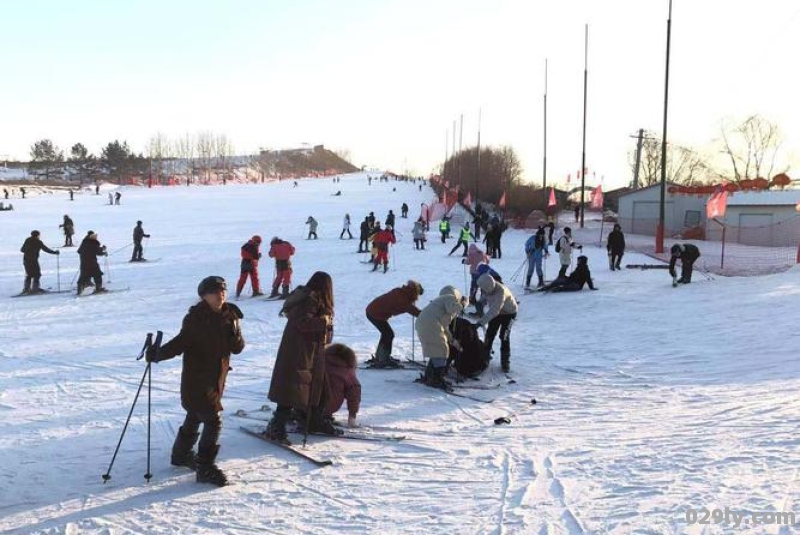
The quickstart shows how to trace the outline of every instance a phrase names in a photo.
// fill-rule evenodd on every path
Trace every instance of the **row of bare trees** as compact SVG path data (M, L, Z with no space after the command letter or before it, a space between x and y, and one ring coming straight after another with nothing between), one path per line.
M160 132L149 140L146 153L135 154L125 141L114 140L102 148L99 156L94 155L80 142L72 146L66 159L64 152L49 139L39 140L31 146L28 171L36 180L68 178L82 183L105 179L122 181L131 176L150 177L157 183L161 183L171 176L184 176L188 183L195 181L208 182L214 177L231 177L234 167L248 162L237 162L232 141L224 134L215 134L206 130L195 134L185 134L172 140Z
M728 120L720 124L720 138L715 140L710 153L677 144L667 144L667 182L689 185L698 185L718 182L725 180L736 183L761 177L769 179L776 174L787 171L789 167L781 164L781 152L783 138L776 124L758 115L753 115L738 123ZM646 186L658 183L661 177L661 163L662 147L660 134L650 131L644 131L639 173L639 185ZM630 166L634 171L636 163L636 150L630 150L628 157Z
M479 196L480 200L492 203L497 203L505 191L507 191L520 182L522 173L522 166L518 157L513 149L509 145L499 147L480 147L480 154L478 147L470 147L455 153L446 160L442 169L442 180L448 182L450 189L459 186L462 193L471 192L473 196Z

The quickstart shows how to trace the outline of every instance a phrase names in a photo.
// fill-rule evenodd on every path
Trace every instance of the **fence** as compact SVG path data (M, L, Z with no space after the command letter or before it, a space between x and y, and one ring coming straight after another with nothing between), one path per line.
M701 250L701 256L697 263L698 267L721 275L738 276L753 276L780 272L800 263L800 215L775 224L753 227L727 225L723 226L715 221L708 222L706 227L678 228L665 228L664 254L655 253L655 236L631 232L630 229L655 229L658 220L639 220L635 222L620 220L620 224L625 235L627 250L644 253L664 261L669 261L669 248L676 243L694 243ZM595 222L596 228L582 229L580 239L584 239L586 243L606 243L608 233L613 229L613 224L605 223L601 231L599 222Z

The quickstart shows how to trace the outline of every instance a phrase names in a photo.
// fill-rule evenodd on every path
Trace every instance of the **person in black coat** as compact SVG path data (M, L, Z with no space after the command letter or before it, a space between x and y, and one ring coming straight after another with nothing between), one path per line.
M133 262L140 262L145 261L143 258L143 250L142 241L144 237L148 238L151 236L145 233L142 226L142 221L137 221L135 228L133 230L133 241L134 245L132 257L130 261Z
M611 270L620 270L621 257L623 257L625 248L625 239L619 224L615 224L611 233L609 233L607 241L607 248L609 259L609 265Z
M39 239L40 233L38 230L33 230L30 235L23 244L20 250L23 254L23 262L26 275L22 294L35 293L41 293L40 282L41 272L38 259L41 250L50 254L59 255L60 252L49 248Z
M361 222L360 227L360 235L359 248L358 252L360 253L369 251L369 247L368 240L369 238L371 225L370 224L369 216L365 216L365 220Z
M591 291L599 289L594 286L588 266L588 258L582 255L578 257L576 267L568 277L559 277L550 284L539 289L538 291L553 292L580 291L584 285L588 285Z
M147 362L159 362L183 354L183 368L181 378L181 404L187 414L172 447L171 464L196 469L196 480L222 486L227 485L227 478L215 463L220 446L218 445L222 424L220 413L223 409L221 401L230 364L230 354L240 354L245 346L240 324L243 314L237 306L227 302L227 286L223 277L211 276L200 281L198 291L201 301L189 309L178 335L160 348L151 347L146 354ZM192 450L200 436L197 456ZM204 424L201 437L198 432L200 424Z
M408 205L404 202L401 207L401 217L404 218L408 218L408 213L409 209Z
M93 279L95 287L94 293L100 293L108 291L102 285L102 277L103 273L100 269L97 257L102 256L107 256L106 247L100 244L97 238L97 234L90 230L82 242L77 251L80 257L80 274L77 284L77 294L80 295L85 288L89 286L90 279Z
M691 244L674 244L671 249L671 256L669 266L669 272L673 279L676 277L676 273L675 268L677 260L681 260L682 269L681 270L681 277L675 282L679 284L690 284L691 280L694 262L701 256L698 248Z

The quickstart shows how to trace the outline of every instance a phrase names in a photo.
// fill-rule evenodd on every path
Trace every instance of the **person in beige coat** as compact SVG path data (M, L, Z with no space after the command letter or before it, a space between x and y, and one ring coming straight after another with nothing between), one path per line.
M416 321L416 331L422 347L423 358L428 359L428 365L422 380L425 384L439 388L446 388L448 384L444 381L450 344L458 349L458 342L454 340L449 330L449 326L456 316L462 312L467 301L454 286L444 286L438 296L420 311Z
M485 313L477 322L486 329L485 345L490 354L494 339L499 329L501 342L501 365L504 372L508 373L510 369L510 334L511 326L517 314L518 306L515 298L509 289L501 283L497 282L490 274L486 273L478 277L478 286L481 290L482 298L485 302Z

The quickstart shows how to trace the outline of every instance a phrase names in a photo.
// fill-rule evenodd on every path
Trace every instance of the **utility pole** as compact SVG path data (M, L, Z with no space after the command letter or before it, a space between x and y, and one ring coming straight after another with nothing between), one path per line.
M634 174L633 185L633 189L635 190L639 188L639 175L640 169L641 155L643 144L643 138L644 130L639 128L637 139L638 137L637 146L636 157Z
M666 175L667 159L667 134L668 112L669 77L670 55L672 0L669 0L669 12L667 24L666 68L665 77L663 121L662 143L661 166L660 198L659 213L659 223L656 232L656 240L655 249L656 253L664 253L665 212Z
M463 113L460 117L459 138L459 153L458 162L457 181L460 187L461 183L461 157L462 149L463 127Z
M542 188L543 194L543 205L546 210L547 202L547 195L546 191L547 181L547 91L548 87L547 80L548 71L547 58L545 61L545 78L543 102L544 111L543 156L543 184Z
M584 228L584 212L585 194L586 156L586 134L587 100L588 72L588 22L585 27L585 65L584 74L583 123L583 145L582 154L581 177L580 228Z
M477 141L477 166L475 185L475 204L478 204L479 198L480 165L481 138L481 108L479 108L478 126Z

